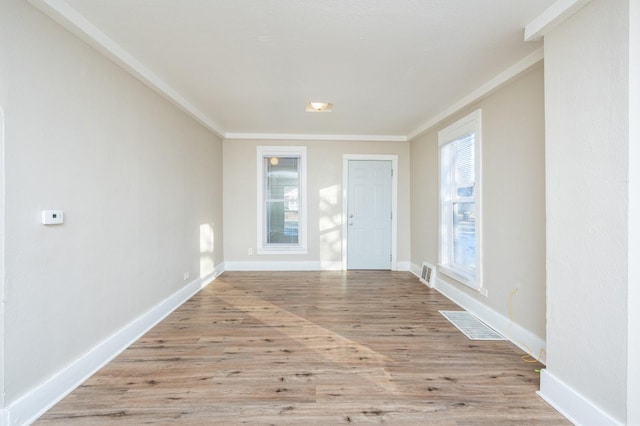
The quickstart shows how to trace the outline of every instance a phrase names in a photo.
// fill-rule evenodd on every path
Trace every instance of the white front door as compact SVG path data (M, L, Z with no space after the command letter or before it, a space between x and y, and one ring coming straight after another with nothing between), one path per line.
M372 269L391 270L391 264L392 184L392 162L385 160L349 160L348 165L347 208L347 269Z

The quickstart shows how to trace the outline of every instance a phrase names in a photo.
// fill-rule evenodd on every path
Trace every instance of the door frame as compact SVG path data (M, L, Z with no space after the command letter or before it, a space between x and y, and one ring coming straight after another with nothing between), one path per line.
M398 177L398 155L392 154L343 154L343 181L342 186L343 190L342 237L342 269L347 270L347 243L348 221L348 183L349 161L391 161L392 165L391 198L392 213L391 232L391 271L397 271L397 220L398 216L397 211Z

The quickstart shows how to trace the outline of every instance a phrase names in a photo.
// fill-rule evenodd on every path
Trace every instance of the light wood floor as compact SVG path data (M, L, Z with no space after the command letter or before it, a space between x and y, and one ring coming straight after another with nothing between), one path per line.
M349 272L225 273L46 413L36 424L236 424L335 424L362 423L462 425L507 424L570 424L537 396L540 364L523 363L520 350L506 341L470 341L439 314L438 310L460 310L457 306L424 285L409 273L354 271Z

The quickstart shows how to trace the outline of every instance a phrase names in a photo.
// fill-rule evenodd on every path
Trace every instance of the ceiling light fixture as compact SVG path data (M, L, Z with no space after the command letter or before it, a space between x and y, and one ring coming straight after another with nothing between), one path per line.
M306 111L309 112L331 112L333 107L333 104L326 102L309 102L306 106Z
M310 104L315 110L320 111L321 111L327 108L328 107L328 103L324 102L311 102Z

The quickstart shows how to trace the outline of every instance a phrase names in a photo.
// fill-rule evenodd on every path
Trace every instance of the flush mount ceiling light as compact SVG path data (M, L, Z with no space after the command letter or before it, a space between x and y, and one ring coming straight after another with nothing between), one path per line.
M326 102L310 102L306 104L306 111L309 112L331 112L333 107L333 104Z

